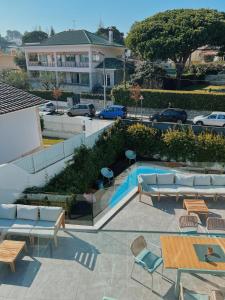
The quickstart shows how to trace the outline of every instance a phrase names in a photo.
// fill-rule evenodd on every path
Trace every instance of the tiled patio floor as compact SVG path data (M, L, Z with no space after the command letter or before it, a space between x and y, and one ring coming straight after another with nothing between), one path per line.
M177 223L179 216L185 213L181 202L176 203L174 199L162 199L159 203L147 197L142 199L148 204L138 203L138 197L134 197L99 233L88 233L71 231L60 232L59 245L56 249L52 243L43 239L36 241L34 247L29 246L29 256L21 256L16 263L16 273L12 274L8 266L0 264L0 300L4 299L13 300L17 299L32 300L101 300L104 295L120 300L174 300L174 284L176 276L176 270L165 270L165 279L158 274L154 275L154 292L130 278L133 259L129 247L132 240L142 233L148 241L160 245L160 231L165 232L178 231ZM208 275L187 275L182 276L182 281L184 286L191 289L206 292L214 289L225 288L225 278ZM212 213L221 215L225 217L225 202L222 200L217 202L208 201L208 205ZM151 278L148 274L137 267L134 273L135 277L145 285L151 286ZM204 225L200 228L204 232ZM151 231L146 233L141 231Z

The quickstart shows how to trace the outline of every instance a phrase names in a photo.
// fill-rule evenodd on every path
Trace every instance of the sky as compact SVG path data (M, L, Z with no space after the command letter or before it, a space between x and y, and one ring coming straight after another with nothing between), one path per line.
M14 30L18 30L22 32L27 31L31 31L40 26L44 31L48 30L52 25L57 32L69 29L84 29L95 32L99 25L100 21L106 26L116 26L118 29L126 34L134 22L142 20L154 14L168 9L181 8L210 8L217 9L221 11L225 11L225 0L0 0L0 33L3 37L7 29Z

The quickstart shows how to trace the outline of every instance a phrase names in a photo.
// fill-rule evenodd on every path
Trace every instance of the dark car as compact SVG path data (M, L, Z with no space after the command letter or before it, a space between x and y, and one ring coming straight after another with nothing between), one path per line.
M169 108L162 111L162 112L151 115L149 119L153 122L170 122L181 123L185 123L187 119L187 114L184 110L176 108Z
M73 116L86 116L91 117L95 116L95 108L93 104L77 104L71 108L67 111L67 115L72 117Z

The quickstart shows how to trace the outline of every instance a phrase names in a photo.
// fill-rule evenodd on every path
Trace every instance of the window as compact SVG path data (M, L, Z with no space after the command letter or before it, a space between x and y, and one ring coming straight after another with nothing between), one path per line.
M110 74L106 74L106 86L110 86L111 84L110 78Z
M167 110L162 113L164 116L170 116L174 115L174 110Z
M88 63L89 62L89 58L88 55L84 54L81 54L80 57L80 62L83 63Z
M207 118L210 119L216 119L217 115L213 114L215 115L211 115Z
M80 84L83 85L89 85L89 73L80 73Z
M218 119L223 120L225 119L225 115L218 115Z
M93 54L92 57L92 61L95 62L99 62L100 60L100 55L98 54Z
M35 79L40 77L40 72L38 71L30 71L30 77Z
M70 73L71 81L72 84L80 84L80 78L79 73Z

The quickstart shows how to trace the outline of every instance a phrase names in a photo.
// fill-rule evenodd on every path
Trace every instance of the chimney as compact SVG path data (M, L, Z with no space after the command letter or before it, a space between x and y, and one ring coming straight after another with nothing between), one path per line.
M109 27L109 42L112 43L113 41L113 31L112 27Z

